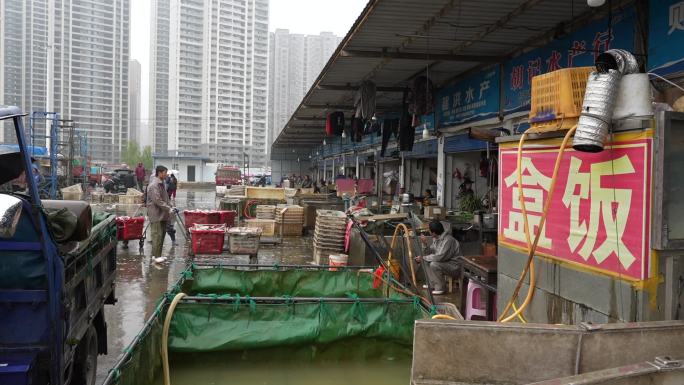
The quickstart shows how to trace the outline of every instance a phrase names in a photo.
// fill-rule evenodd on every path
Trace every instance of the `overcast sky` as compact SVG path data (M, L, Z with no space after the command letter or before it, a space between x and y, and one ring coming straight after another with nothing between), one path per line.
M324 31L331 32L341 37L345 36L349 29L360 14L368 0L270 0L270 21L269 30L273 31L277 28L289 29L291 33L310 34L317 34ZM140 61L142 69L141 90L141 101L142 105L141 118L144 122L148 117L149 85L150 22L151 6L151 0L131 0L131 58Z

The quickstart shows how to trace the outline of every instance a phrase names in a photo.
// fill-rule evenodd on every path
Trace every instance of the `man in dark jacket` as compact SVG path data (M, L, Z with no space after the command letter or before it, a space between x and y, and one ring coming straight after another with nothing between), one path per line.
M155 175L151 180L147 190L147 212L150 225L152 244L152 257L156 263L163 263L167 258L162 256L163 243L166 233L167 224L170 219L170 214L172 210L176 210L170 205L168 194L164 185L164 181L167 175L168 168L160 165L155 168Z
M139 162L135 170L136 179L139 191L144 191L143 188L144 179L145 175L145 169L142 162Z
M177 179L173 173L172 173L167 177L166 182L166 187L169 198L175 200L178 182Z

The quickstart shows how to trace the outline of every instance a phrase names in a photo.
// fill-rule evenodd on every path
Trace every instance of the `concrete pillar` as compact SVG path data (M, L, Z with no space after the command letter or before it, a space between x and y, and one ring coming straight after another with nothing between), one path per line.
M446 171L446 154L444 153L445 137L441 135L438 139L438 143L437 152L438 156L437 171L437 187L436 196L439 206L445 207L445 185L446 181L445 177Z
M323 159L323 178L321 179L327 179L327 159Z
M355 175L357 179L360 178L359 161L359 157L358 154L355 158L355 164L356 170Z

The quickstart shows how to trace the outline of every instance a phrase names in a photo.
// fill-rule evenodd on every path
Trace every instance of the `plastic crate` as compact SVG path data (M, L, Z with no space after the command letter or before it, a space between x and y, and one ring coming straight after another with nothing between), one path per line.
M254 255L258 254L261 232L259 228L235 227L228 230L230 252L233 254L243 254Z
M143 196L141 195L119 195L118 198L120 204L142 204L143 202Z
M220 219L219 220L221 224L224 224L229 228L233 227L235 223L235 219L237 215L237 212L232 210L218 210Z
M62 196L63 200L82 200L83 198L83 193L78 191L62 191Z
M533 77L531 88L531 105L529 119L531 126L537 131L550 131L570 128L575 124L582 111L582 106L588 77L591 72L595 71L595 67L576 67L562 69Z
M246 187L246 194L247 198L254 199L265 199L281 201L285 201L285 192L283 188L261 187Z
M191 228L198 224L221 224L221 217L219 211L193 210L186 210L182 213L184 213L185 224L186 228Z
M226 229L225 225L200 225L198 224L190 229L191 236L192 248L194 254L221 254L223 250Z
M303 231L303 223L279 223L278 225L280 234L283 236L301 236Z
M145 219L144 217L132 217L125 216L121 217L117 217L116 220L117 235L117 239L121 241L133 240L142 238L143 234Z
M246 219L245 222L247 227L252 228L261 228L263 236L272 237L275 235L275 220L261 219Z

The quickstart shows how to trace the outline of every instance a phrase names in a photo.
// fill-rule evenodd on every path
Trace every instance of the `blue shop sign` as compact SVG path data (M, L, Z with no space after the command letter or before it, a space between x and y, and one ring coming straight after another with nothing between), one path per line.
M445 138L444 153L455 153L464 152L481 151L487 149L487 142L481 140L473 139L467 134L461 134Z
M416 134L420 135L422 134L423 126L425 125L428 129L430 131L434 131L435 129L435 113L430 113L432 114L422 115L420 119L421 124L415 127L415 130Z
M630 7L621 12L614 14L609 37L608 18L604 18L572 33L566 37L555 40L546 46L534 50L510 60L504 64L504 114L509 114L529 110L531 93L531 80L534 76L564 68L586 66L593 66L597 55L611 48L619 48L633 51L635 35L635 14L634 9Z
M684 47L684 1L678 0L651 0L650 4L649 39L648 65L649 71L664 75L684 71L684 51L680 48ZM677 50L675 47L681 47Z
M413 148L411 152L405 152L404 155L405 158L437 158L438 154L437 139L431 139L414 143Z
M439 127L451 126L491 118L498 115L500 106L500 71L499 66L494 66L466 79L461 80L438 91L436 103L436 114Z

